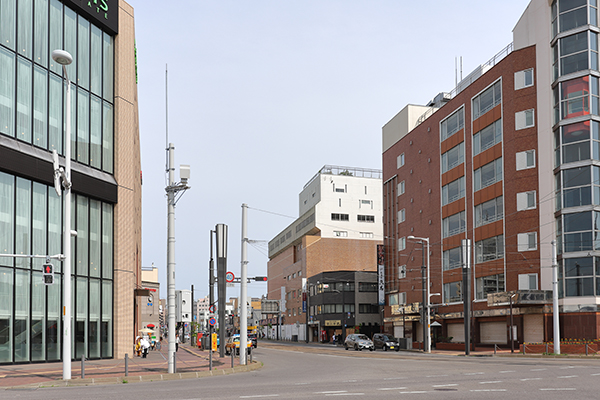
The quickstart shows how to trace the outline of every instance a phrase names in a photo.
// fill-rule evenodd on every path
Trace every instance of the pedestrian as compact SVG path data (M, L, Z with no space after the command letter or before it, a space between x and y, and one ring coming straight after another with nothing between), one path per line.
M332 337L332 341L335 346L337 344L336 340L337 338L335 332Z
M139 357L141 354L142 349L141 344L141 339L138 335L136 338L135 349L135 355Z
M179 335L176 335L176 351L177 353L180 341Z
M148 349L149 351L150 344L146 336L145 336L141 339L140 343L142 348L142 358L146 358L148 354Z

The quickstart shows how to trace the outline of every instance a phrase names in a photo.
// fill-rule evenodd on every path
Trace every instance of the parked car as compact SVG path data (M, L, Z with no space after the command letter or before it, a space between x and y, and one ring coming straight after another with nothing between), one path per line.
M252 345L253 348L257 348L257 335L255 334L248 334L248 341L251 341Z
M235 352L235 355L239 355L240 347L240 335L238 334L234 334L234 335L228 338L226 345L226 355L230 355L233 352ZM248 354L252 353L251 352L252 347L252 343L251 341L247 341Z
M374 348L374 344L366 335L362 334L351 334L346 337L344 345L345 349L353 348L356 350L368 349L373 352Z
M373 339L374 349L381 348L385 351L392 350L399 351L400 347L397 339L387 334L378 333L373 335Z

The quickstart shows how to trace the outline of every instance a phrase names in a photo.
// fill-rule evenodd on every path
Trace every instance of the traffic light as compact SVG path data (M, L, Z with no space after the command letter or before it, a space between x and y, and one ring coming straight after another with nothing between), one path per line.
M54 268L52 264L44 264L42 270L43 268L43 281L45 285L52 285L54 282Z
M265 276L258 276L253 278L255 279L253 280L258 281L265 282L267 281L267 277Z

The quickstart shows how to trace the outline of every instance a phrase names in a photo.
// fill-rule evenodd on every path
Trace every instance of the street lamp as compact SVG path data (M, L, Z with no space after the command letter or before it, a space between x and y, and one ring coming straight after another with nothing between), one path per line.
M430 257L429 242L429 238L425 238L417 237L411 235L406 238L412 240L418 240L426 243L427 247L427 264L426 271L427 273L425 295L426 293L426 317L423 323L426 324L426 336L424 340L425 344L424 349L425 352L430 353L431 351L431 345L430 341L431 337L430 324L430 297L429 292L430 270Z
M516 293L513 293L509 295L510 307L510 329L509 331L510 335L509 335L511 343L511 353L514 353L514 339L513 324L513 299L516 295Z
M71 380L71 284L71 237L72 233L71 228L71 162L71 84L67 74L66 66L72 63L73 59L71 55L67 51L61 50L54 50L52 53L52 59L62 66L65 80L67 84L66 99L66 122L65 145L65 169L63 179L63 185L65 193L64 238L63 288L63 305L64 309L63 330L63 380Z

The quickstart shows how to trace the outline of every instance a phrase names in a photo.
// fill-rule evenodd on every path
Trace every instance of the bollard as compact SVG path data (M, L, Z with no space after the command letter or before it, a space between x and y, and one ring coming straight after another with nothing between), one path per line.
M590 355L588 353L588 343L585 344L585 348L586 356Z
M251 364L253 360L252 359L252 354L253 354L251 351L249 356L250 358L250 359Z
M128 376L128 363L129 359L128 357L128 353L126 353L125 356L125 376Z
M545 346L545 353L548 354L548 343L546 343Z
M174 352L173 355L173 372L176 373L176 352Z
M84 379L85 377L85 357L82 353L81 360L81 378Z
M234 366L234 358L235 350L232 350L230 354L231 354L231 368L235 367Z

